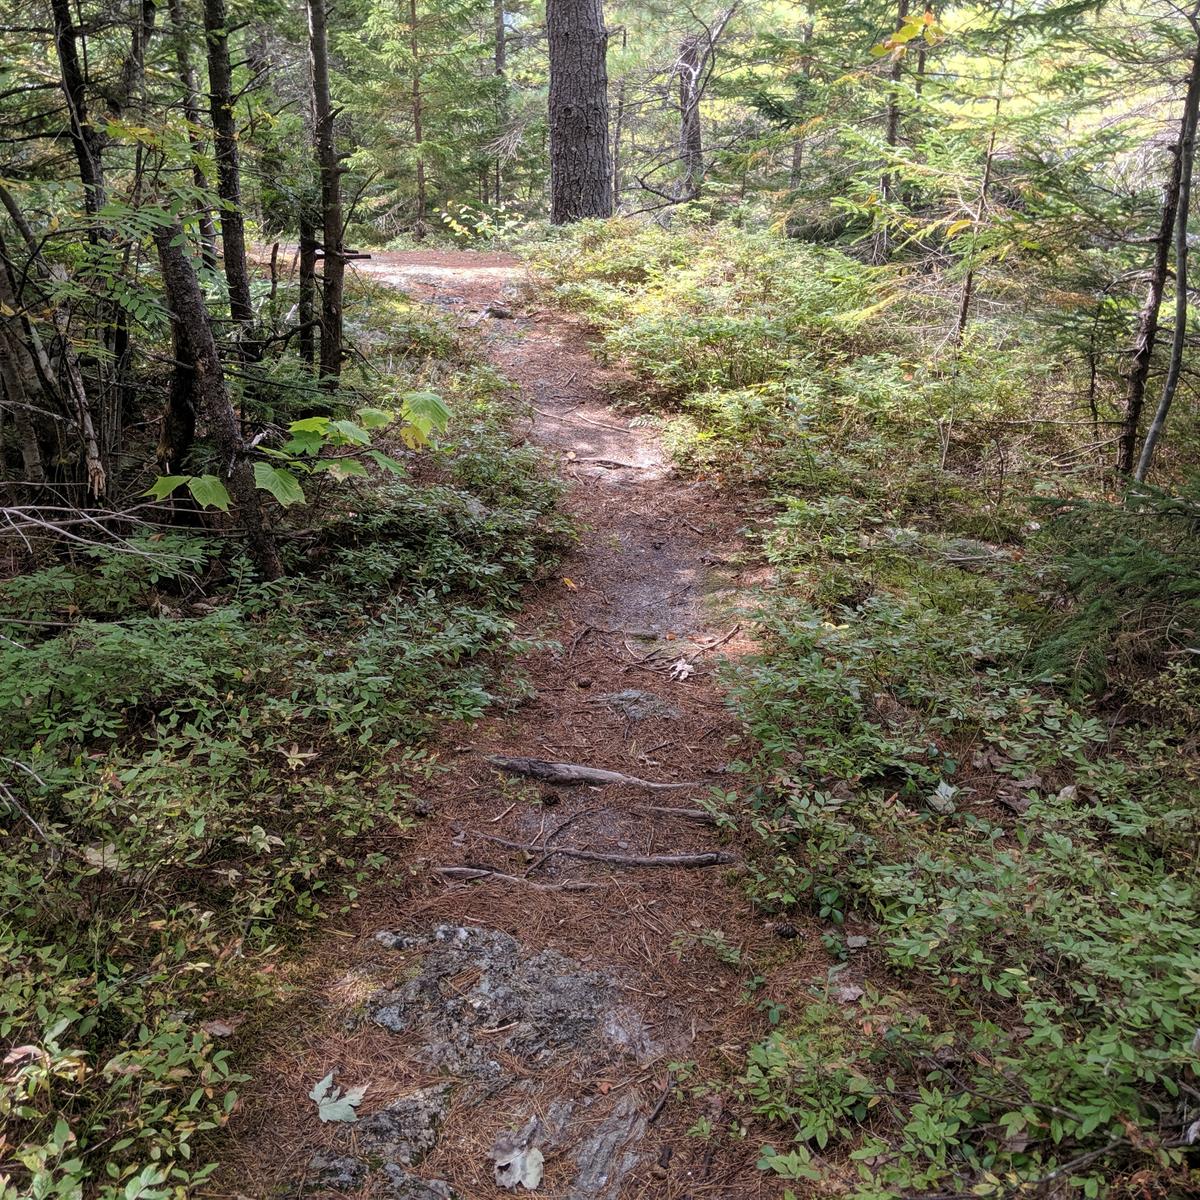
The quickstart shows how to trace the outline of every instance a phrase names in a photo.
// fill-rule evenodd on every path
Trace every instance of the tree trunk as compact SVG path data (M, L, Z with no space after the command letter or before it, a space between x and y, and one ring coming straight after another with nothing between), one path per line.
M162 474L182 473L182 467L194 442L196 427L196 371L190 341L185 335L178 320L172 320L173 372L156 454L159 469Z
M497 126L502 137L506 131L509 120L509 105L507 71L507 30L504 0L494 0L493 7L494 31L494 71L498 81ZM494 171L494 202L498 207L502 201L502 183L503 153L497 152Z
M880 179L880 199L882 215L882 223L874 241L872 252L872 261L877 264L885 263L891 255L891 239L888 224L889 217L888 208L893 197L893 177L889 162L885 167ZM903 57L898 51L893 60L890 73L890 83L885 126L885 141L890 151L898 145L900 122L899 86L902 75ZM909 11L909 0L898 0L897 6L896 31L902 30Z
M989 136L980 188L976 207L972 220L971 244L968 269L964 280L954 338L955 346L961 345L969 322L975 287L974 245L980 223L985 215L993 171L1005 85L1012 55L1013 38L1011 28L1005 39ZM1010 3L1009 10L1010 22L1015 8L1015 3Z
M240 170L232 82L232 72L228 44L228 22L224 0L203 0L209 82L209 97L218 180L218 194L222 203L220 222L224 269L230 296L230 313L234 322L248 329L254 319L246 255L244 220L240 191Z
M410 87L416 174L416 203L415 224L418 237L424 237L427 211L426 177L423 144L423 100L421 82L420 40L418 30L418 16L416 0L409 0L409 47L411 62L411 74Z
M1175 319L1167 374L1160 402L1144 442L1134 475L1139 483L1146 479L1175 395L1181 370L1187 331L1188 287L1188 232L1191 184L1195 152L1198 111L1200 104L1200 42L1198 42L1191 68L1179 138L1177 159L1179 166L1175 229Z
M226 388L219 356L195 273L185 253L182 229L176 221L154 234L167 302L186 353L194 365L195 391L226 478L228 489L238 508L238 516L246 533L250 557L263 577L271 581L283 573L273 535L264 521L260 498L246 453L240 425Z
M342 365L343 349L342 303L345 266L340 180L341 169L334 136L334 113L332 108L329 79L326 0L307 0L308 11L310 64L313 86L313 107L317 157L319 166L323 233L323 278L321 324L320 376L324 387L332 392L337 389Z
M916 76L914 87L915 95L919 100L922 95L926 76L928 44L923 33L919 40ZM927 30L934 20L934 7L931 0L927 0L924 9L925 23Z
M676 185L675 194L681 200L695 200L700 194L704 174L702 129L700 108L701 94L701 76L707 57L707 48L701 35L691 35L681 44L676 69L679 81L679 101L680 119L678 153L683 171Z
M311 370L315 362L315 345L313 332L316 321L316 292L317 230L310 215L304 210L299 217L299 284L298 317L300 325L299 334L299 350L301 359Z
M547 25L550 63L549 116L551 184L551 219L556 225L592 217L604 218L613 215L612 159L610 151L606 61L607 39L601 0L548 0Z
M1118 444L1117 470L1127 475L1133 470L1138 431L1145 400L1145 394L1157 336L1161 305L1167 279L1172 235L1176 227L1184 165L1185 138L1189 129L1194 130L1200 98L1200 54L1193 61L1177 139L1172 149L1172 164L1164 185L1159 224L1145 301L1140 311L1131 356L1122 428Z
M191 63L189 43L184 17L182 0L169 0L176 64L183 90L183 112L188 125L188 142L193 157L192 176L194 186L202 193L208 190L209 183L200 164L204 151L204 140L200 132L202 124L199 103L199 94L194 70ZM205 205L200 208L199 219L203 263L208 270L215 270L217 262L215 228L210 207Z
M60 66L61 84L66 103L70 139L74 150L84 191L85 208L90 217L95 217L106 200L102 160L102 137L90 119L86 93L86 81L80 61L76 39L77 31L72 19L70 0L51 0L55 34L55 43ZM98 232L93 228L89 235L94 239Z
M789 187L796 188L799 184L802 170L804 151L804 139L801 135L793 139L791 161L789 175ZM811 78L812 66L812 57L806 54L802 59L801 68L802 77L806 82ZM803 27L803 42L807 45L812 39L814 31L814 22L810 21Z

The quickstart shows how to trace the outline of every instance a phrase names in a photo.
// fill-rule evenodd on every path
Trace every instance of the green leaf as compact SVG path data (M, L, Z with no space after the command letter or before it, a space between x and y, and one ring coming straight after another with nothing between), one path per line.
M316 469L324 471L339 480L354 477L360 477L368 475L366 469L362 463L352 458L338 458L324 461L318 464Z
M392 422L395 418L395 414L389 411L369 407L358 410L357 416L365 429L383 428Z
M376 450L367 451L367 457L383 470L399 476L407 475L407 470L404 465L395 459Z
M142 495L158 500L164 499L171 495L174 491L189 480L191 476L159 476L154 482Z
M340 440L347 442L363 445L369 444L370 438L368 433L360 426L351 421L345 420L339 420L330 423L330 432L341 435Z
M291 439L284 447L285 452L295 455L314 455L320 452L326 441L326 437L323 433L311 430L294 431Z
M197 477L192 477L188 483L188 489L201 507L214 507L223 512L228 512L231 500L230 496L224 484L214 475L209 474Z
M293 434L311 432L321 434L326 433L330 426L329 418L322 416L317 416L294 421L288 427L288 431Z
M425 437L435 430L440 431L445 429L450 417L450 411L440 396L432 392L408 392L404 397L403 414L405 419Z
M276 468L265 462L255 462L254 467L255 486L268 492L285 508L295 503L305 503L306 499L301 486L295 475L287 470Z

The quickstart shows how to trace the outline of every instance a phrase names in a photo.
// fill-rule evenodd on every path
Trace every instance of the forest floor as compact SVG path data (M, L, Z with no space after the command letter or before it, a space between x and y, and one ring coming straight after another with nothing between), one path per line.
M424 798L428 810L400 848L387 847L404 875L368 893L302 960L280 968L281 1015L263 1037L254 1081L242 1093L212 1196L329 1195L479 1198L510 1194L492 1180L496 1147L507 1135L513 1172L545 1160L538 1195L576 1200L777 1196L777 1185L755 1168L758 1140L724 1136L737 1116L697 1082L735 1077L765 1025L751 979L781 957L781 932L789 941L787 979L770 985L800 994L825 961L817 929L777 929L755 913L736 877L737 839L695 811L736 755L736 730L715 676L718 659L747 650L736 608L758 579L730 507L712 483L676 478L652 429L640 428L617 402L631 382L595 359L584 327L552 311L537 311L519 260L507 255L440 251L380 254L355 268L441 309L478 341L484 357L510 381L529 422L528 439L552 455L568 485L564 503L581 527L580 541L529 599L520 628L535 645L515 666L527 683L522 700L445 739L438 753L443 772ZM568 762L677 786L661 791L635 786L560 786L500 772L487 760L492 754ZM338 1087L367 1086L355 1123L320 1123L309 1090L332 1070ZM716 856L715 866L646 865L573 857L576 852L633 859L679 855ZM476 880L447 875L441 868L478 869Z

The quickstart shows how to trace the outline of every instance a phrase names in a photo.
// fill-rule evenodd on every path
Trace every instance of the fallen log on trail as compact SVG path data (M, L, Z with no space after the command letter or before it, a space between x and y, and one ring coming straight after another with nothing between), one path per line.
M645 856L540 846L514 842L477 831L472 831L474 835L507 848L542 855L540 862L553 856L560 855L586 861L605 862L623 866L681 868L699 868L730 864L736 861L733 855L722 851Z
M595 786L616 785L653 790L677 790L704 786L701 782L664 783L649 781L618 772L579 765L522 757L493 756L487 756L486 762L508 774L519 775L563 786L586 784Z

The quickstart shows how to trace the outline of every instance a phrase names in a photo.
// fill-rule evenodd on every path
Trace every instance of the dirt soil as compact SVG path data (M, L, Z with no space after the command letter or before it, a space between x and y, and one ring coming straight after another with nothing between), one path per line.
M570 485L565 503L584 528L581 541L530 599L521 633L557 644L528 654L517 665L530 684L528 699L494 714L439 750L445 773L424 798L429 812L394 855L406 874L368 895L296 968L278 967L293 1019L262 1031L256 1080L242 1095L211 1196L479 1198L529 1194L564 1200L780 1196L783 1188L755 1168L762 1130L727 1136L744 1114L695 1083L737 1077L750 1044L767 1029L759 1001L798 999L827 963L813 931L779 927L751 908L738 877L739 835L696 818L697 802L714 787L733 786L724 771L737 754L736 732L715 680L718 660L748 649L735 608L756 580L743 563L736 518L714 484L676 477L654 432L612 404L630 381L597 362L585 330L531 298L520 262L507 255L441 251L376 255L354 268L448 312L515 386L532 442L545 447ZM487 758L499 755L575 763L679 787L561 785L501 772ZM308 1089L335 1068L338 1086L368 1085L356 1123L320 1123ZM633 859L690 854L708 866L643 865L569 856L565 850ZM494 1175L536 1177L540 1155L545 1174L534 1190L502 1188ZM745 986L756 974L766 980L752 995Z

